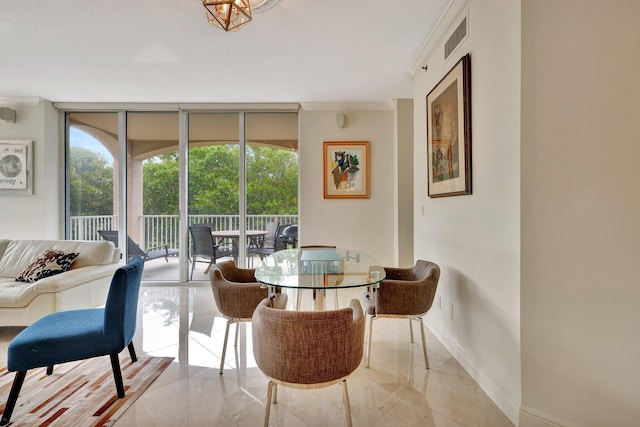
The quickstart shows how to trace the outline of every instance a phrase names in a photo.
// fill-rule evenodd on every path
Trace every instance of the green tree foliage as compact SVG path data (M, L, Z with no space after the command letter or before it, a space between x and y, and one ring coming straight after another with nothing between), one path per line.
M143 165L143 174L144 178L143 189L143 213L149 215L177 215L179 203L179 157L176 151L171 153L153 157L145 161Z
M216 145L189 149L189 175L189 213L193 215L229 215L238 214L239 198L239 147L235 145ZM288 150L251 146L247 151L246 159L247 167L247 214L297 214L298 162L297 153ZM178 210L178 157L175 153L150 158L144 165L144 214L176 214Z
M188 205L190 214L201 215L205 214L216 215L223 215L238 214L239 194L238 182L239 178L239 149L237 145L217 145L194 148L189 151L189 198Z
M103 155L82 147L71 147L70 152L70 204L71 216L111 215L113 211L113 167Z
M282 214L293 215L297 214L298 184L298 160L297 153L291 151L261 146L253 146L249 151L247 155L247 214L253 215L264 214Z
M216 145L189 149L189 214L228 215L238 214L239 198L239 147L235 145ZM251 146L247 151L247 213L252 215L261 214L297 214L298 163L297 152L261 146ZM71 196L72 216L109 215L113 213L113 166L100 154L84 148L74 147L71 151ZM152 157L143 163L143 212L148 215L177 215L179 203L179 158L177 151Z

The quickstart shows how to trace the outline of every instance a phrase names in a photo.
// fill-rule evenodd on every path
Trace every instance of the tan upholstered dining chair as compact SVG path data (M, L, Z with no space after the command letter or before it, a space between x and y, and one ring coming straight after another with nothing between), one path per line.
M365 367L369 367L371 352L373 323L375 319L384 317L391 318L409 318L411 342L414 343L412 320L418 320L420 324L423 351L426 369L429 369L429 365L422 317L428 312L432 305L435 295L440 273L439 267L434 263L422 260L418 260L412 268L393 268L385 267L386 276L377 290L377 307L370 291L365 294L365 304L367 313L370 317L367 353Z
M349 399L346 378L361 364L363 352L365 317L359 301L352 300L349 307L330 311L286 311L280 302L265 299L258 306L253 315L252 327L254 356L258 366L269 379L264 426L268 427L271 403L277 403L277 385L304 389L325 387L342 382L347 426L352 425Z
M260 283L255 280L254 269L248 269L238 268L233 260L216 263L210 268L209 275L213 293L217 308L227 321L219 374L223 374L230 325L236 323L235 345L237 347L239 322L250 322L254 311L257 306L268 294L267 289L262 287ZM279 303L286 307L287 294L277 293L276 297Z

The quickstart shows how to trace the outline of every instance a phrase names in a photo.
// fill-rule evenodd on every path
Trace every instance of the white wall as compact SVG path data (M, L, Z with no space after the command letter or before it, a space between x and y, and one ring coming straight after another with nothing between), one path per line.
M390 103L382 109L377 103L373 109L362 108L346 111L347 120L345 128L339 128L336 123L336 111L318 110L300 112L299 146L300 158L300 203L301 243L333 244L342 247L357 247L370 253L385 265L395 265L394 234L394 176L396 172L394 156L394 112ZM0 197L0 237L5 238L63 238L64 228L61 212L63 197L62 149L59 144L59 131L58 114L50 102L44 102L39 105L17 107L18 120L16 124L0 121L0 139L30 139L34 141L34 196ZM324 199L322 182L323 141L350 141L355 140L370 140L371 172L370 199Z
M416 64L414 81L415 161L414 199L415 257L436 262L442 268L435 305L428 316L427 324L463 366L513 422L517 425L521 398L520 365L520 89L520 3L501 0L453 1L425 47L420 64ZM437 198L427 197L426 170L428 155L426 151L426 95L466 52L471 55L472 117L472 195ZM463 17L459 14L468 13L468 36L445 63L442 45ZM420 68L426 64L429 68L426 72Z
M336 111L307 110L303 108L300 112L299 166L300 170L300 244L331 244L341 247L356 247L369 253L378 259L384 265L394 265L394 204L394 139L393 130L394 120L392 111L346 111L346 126L340 129L336 124ZM370 199L324 199L323 184L323 141L370 141L370 158L371 164Z
M415 262L414 258L413 211L413 181L414 177L413 164L414 159L413 134L413 99L400 99L395 101L394 116L394 134L395 138L394 149L394 157L396 161L396 181L394 187L394 204L395 210L394 227L394 235L396 250L396 261L394 265L401 267L411 267Z
M0 140L14 139L33 140L33 195L10 196L0 195L0 238L17 239L57 239L62 237L61 219L59 213L61 196L59 192L60 184L60 161L61 151L58 144L58 115L51 103L45 101L36 106L23 105L11 106L16 110L17 116L16 123L8 123L0 120Z
M638 275L640 255L640 172L639 113L640 85L638 79L640 64L640 1L537 0L522 2L522 176L522 426L548 425L547 420L569 426L637 426L640 422L640 289Z

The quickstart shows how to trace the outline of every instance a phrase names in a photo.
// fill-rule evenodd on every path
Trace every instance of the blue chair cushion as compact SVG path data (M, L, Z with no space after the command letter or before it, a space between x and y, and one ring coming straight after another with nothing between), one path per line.
M101 308L58 312L43 317L19 333L11 342L8 348L8 371L24 371L38 367L42 367L121 352L124 347L122 341L115 336L104 335L105 311Z

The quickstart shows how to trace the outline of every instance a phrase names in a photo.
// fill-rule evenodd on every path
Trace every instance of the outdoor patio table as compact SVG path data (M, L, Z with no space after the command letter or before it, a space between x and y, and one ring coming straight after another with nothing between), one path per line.
M234 256L234 259L237 263L238 250L238 246L240 235L240 230L219 230L217 231L212 231L212 236L216 239L226 239L230 240L232 244L232 248ZM260 247L262 241L267 233L267 230L246 230L246 236L249 240L251 245L253 245L256 247Z

